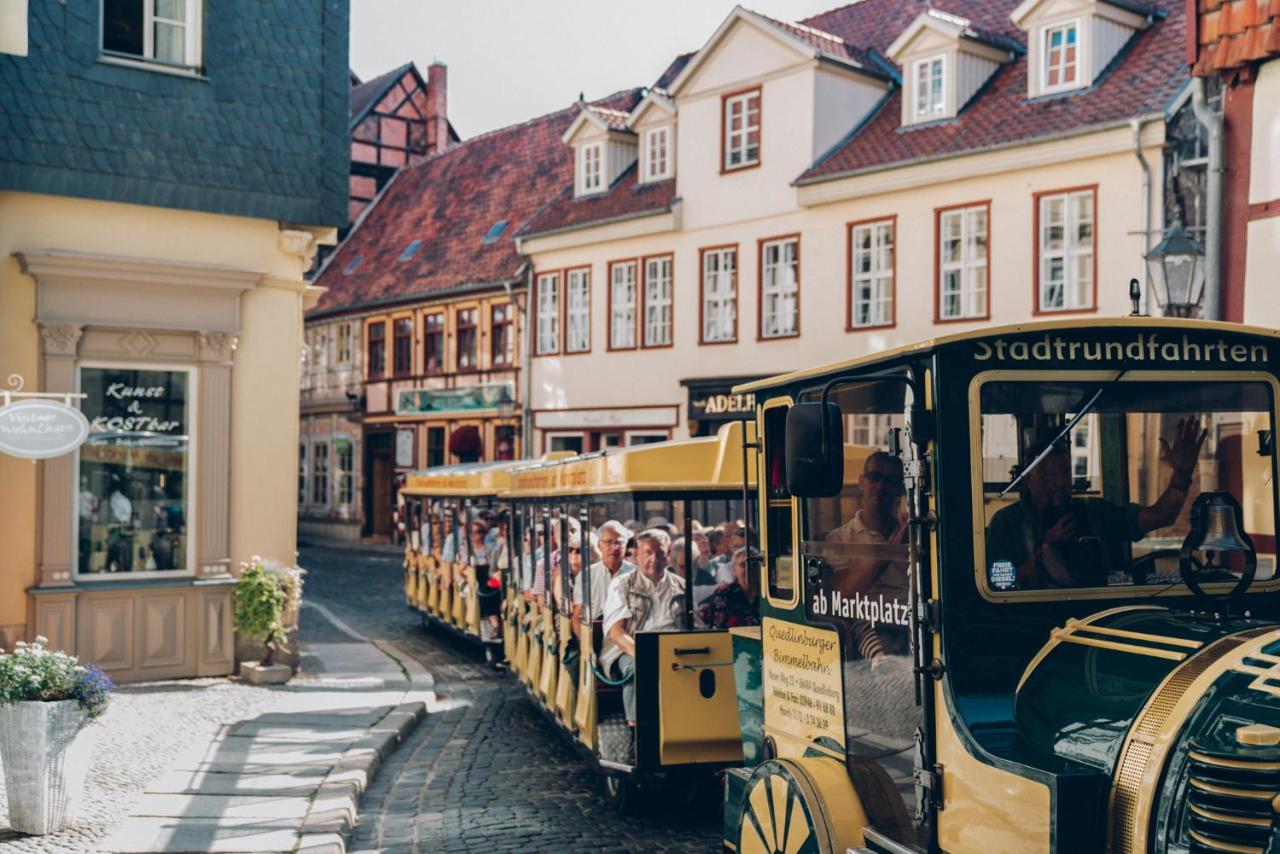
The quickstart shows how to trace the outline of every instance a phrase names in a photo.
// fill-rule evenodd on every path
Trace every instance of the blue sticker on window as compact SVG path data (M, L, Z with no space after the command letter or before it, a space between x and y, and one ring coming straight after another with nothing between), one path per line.
M1016 588L1016 570L1011 560L997 560L990 565L987 572L989 587L997 591L1008 591Z

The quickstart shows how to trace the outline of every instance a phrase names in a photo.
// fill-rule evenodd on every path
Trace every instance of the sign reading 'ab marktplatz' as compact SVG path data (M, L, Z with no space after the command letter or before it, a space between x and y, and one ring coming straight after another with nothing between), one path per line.
M0 408L0 452L28 459L47 459L69 453L83 443L89 434L90 425L82 413L74 407L52 400L33 399L18 401Z

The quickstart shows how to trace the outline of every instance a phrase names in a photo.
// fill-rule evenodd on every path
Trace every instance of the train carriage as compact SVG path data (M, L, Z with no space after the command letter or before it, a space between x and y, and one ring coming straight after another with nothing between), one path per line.
M1276 810L1280 800L1280 582L1276 572L1275 418L1280 348L1276 332L1227 324L1141 317L1035 323L967 333L742 386L756 397L759 434L762 626L733 635L744 763L725 775L725 846L742 852L961 851L1261 852L1279 850Z
M421 614L425 625L442 628L483 646L489 660L504 658L504 639L501 632L489 630L486 616L499 611L504 592L498 567L487 568L488 554L480 555L468 532L480 512L490 511L500 516L506 510L497 497L507 488L509 471L518 463L509 461L448 466L409 473L401 490L408 530L405 565L405 594L407 603Z
M522 544L517 575L526 609L512 666L538 702L606 772L607 789L620 808L626 809L642 778L692 772L705 784L707 770L742 762L728 632L696 629L696 605L715 588L714 582L698 575L694 521L708 525L746 518L742 462L755 452L744 446L741 424L730 424L712 437L617 449L513 469L506 498L512 507L514 536ZM637 635L637 718L634 736L621 713L620 680L600 667L601 614L592 613L590 534L609 519L646 526L673 524L683 541L674 567L686 580L684 608L686 631ZM559 547L572 541L575 527L582 552L580 599L584 610L575 632L569 549ZM517 609L509 612L509 623L521 621Z

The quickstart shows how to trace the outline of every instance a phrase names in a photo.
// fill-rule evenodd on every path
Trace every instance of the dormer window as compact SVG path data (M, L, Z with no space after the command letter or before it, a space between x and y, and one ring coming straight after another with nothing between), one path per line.
M945 57L938 56L916 62L914 67L915 81L915 98L914 115L919 120L926 120L933 117L942 116L945 112Z
M1078 23L1073 21L1068 24L1044 28L1043 91L1047 93L1076 87L1078 80Z
M761 109L761 91L759 87L745 92L724 96L722 115L722 171L730 171L760 165Z
M598 143L582 145L579 149L578 156L578 195L599 192L603 187L602 170L602 145Z
M643 182L653 182L663 180L671 177L671 145L670 141L671 129L668 125L649 129L644 132L643 155Z

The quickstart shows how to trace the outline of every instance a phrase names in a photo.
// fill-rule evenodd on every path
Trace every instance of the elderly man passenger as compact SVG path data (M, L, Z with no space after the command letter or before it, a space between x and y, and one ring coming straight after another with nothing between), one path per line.
M685 581L668 568L671 541L666 532L659 529L647 529L636 536L637 570L616 576L609 586L604 612L604 631L606 642L600 660L605 672L620 680L634 673L636 649L635 636L642 631L671 631L685 628L683 605ZM623 688L623 703L629 726L635 725L635 690L633 678Z
M606 599L610 584L615 577L635 570L635 564L624 559L624 551L627 540L633 535L620 521L610 519L597 529L594 545L601 558L589 566L591 596L590 601L589 620L601 620L604 615ZM573 583L573 600L572 619L574 632L577 634L584 612L583 582L580 574L576 574Z

